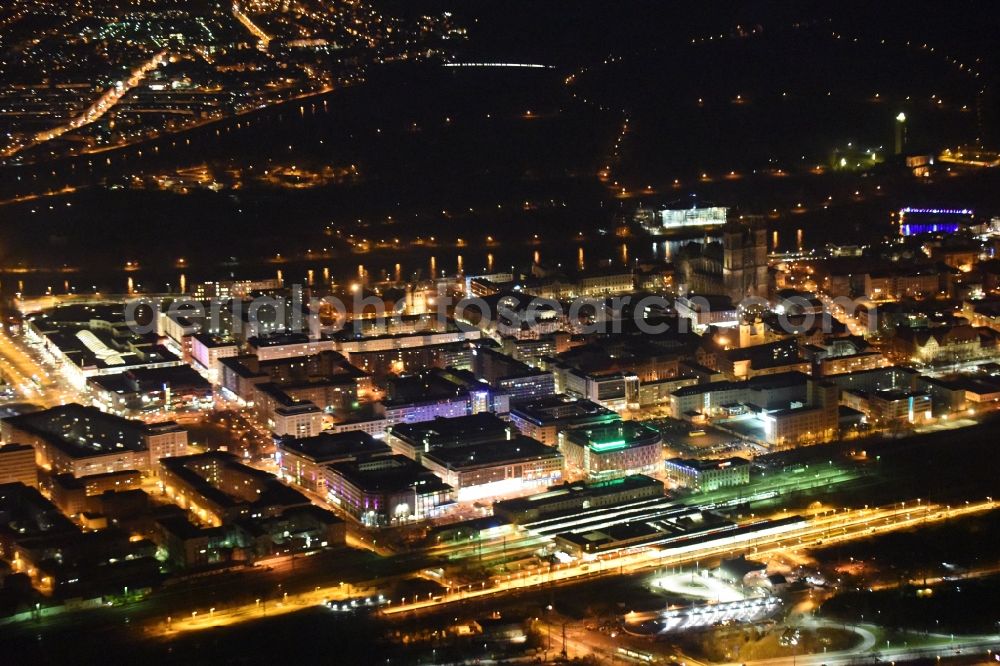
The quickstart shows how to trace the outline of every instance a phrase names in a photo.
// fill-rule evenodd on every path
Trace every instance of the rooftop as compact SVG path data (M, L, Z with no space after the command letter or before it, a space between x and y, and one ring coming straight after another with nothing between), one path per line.
M675 466L687 468L699 472L749 465L751 461L738 457L731 457L723 460L711 459L691 459L673 458L667 461L667 463Z
M437 418L433 420L409 424L396 424L389 430L390 434L409 443L423 443L432 448L447 446L508 439L510 425L491 413L477 414L452 418Z
M420 493L438 492L451 489L442 480L418 463L402 455L393 455L366 461L348 461L329 464L329 469L352 485L367 493L394 492L418 487Z
M659 486L662 495L663 482L644 475L631 475L624 477L591 483L565 483L559 486L554 486L543 492L524 497L499 501L495 505L511 513L520 512L554 503L561 503L573 497L579 498L581 502L588 498L594 498L649 486Z
M391 449L385 444L375 439L367 433L359 430L340 433L322 433L313 437L299 438L285 437L278 440L277 444L279 448L307 458L317 463L322 463L356 457L361 455L368 456L388 453Z
M106 413L94 407L71 403L36 412L10 417L4 420L15 428L39 437L70 456L76 458L105 455L119 451L139 451L145 449L144 435L183 429L174 422L163 422L150 425L138 420L132 420Z
M453 448L442 448L423 454L426 460L438 463L452 470L485 467L501 464L544 459L561 459L562 455L557 449L543 444L534 439L523 436L518 436L512 439L496 442L489 442Z
M296 490L282 483L272 474L244 465L232 454L220 452L212 452L161 459L160 464L163 469L182 481L207 500L224 509L244 505L252 507L305 505L310 503L309 499ZM231 486L226 485L227 478L224 473L228 473L228 480L237 479Z
M661 436L659 431L636 421L620 421L620 422L588 428L580 428L566 431L565 435L567 440L581 446L586 446L596 453L605 453L635 446L643 446L661 442Z
M517 403L511 407L511 413L540 425L559 425L592 424L617 421L619 417L615 412L589 400L573 398L564 394L558 394L537 399L533 399Z

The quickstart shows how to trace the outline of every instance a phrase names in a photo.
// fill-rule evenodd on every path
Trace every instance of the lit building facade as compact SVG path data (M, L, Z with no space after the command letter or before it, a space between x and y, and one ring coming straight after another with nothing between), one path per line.
M639 474L649 474L658 472L662 463L662 441L659 431L637 422L625 421L596 427L567 430L560 435L560 449L565 456L568 468L573 471L579 471L591 479L611 478Z
M749 484L751 463L747 460L735 457L724 460L704 460L675 458L665 461L665 468L667 477L670 481L686 488L701 491L710 491L720 488L745 485Z
M31 445L13 443L0 446L0 484L13 483L22 483L28 486L38 487L38 477L36 463L35 449Z
M501 495L520 494L557 483L561 480L564 466L563 456L558 450L526 437L520 436L512 439L458 447L441 448L422 454L422 464L455 490L457 501L469 501Z
M327 499L361 524L370 527L382 527L400 525L433 517L440 512L441 507L452 501L452 488L432 473L414 461L398 454L368 460L334 463L325 468Z
M105 413L95 408L70 403L38 412L11 417L0 421L0 434L5 442L29 444L35 449L37 465L57 473L66 473L77 477L128 470L137 470L157 474L157 460L186 454L188 442L186 430L174 422L166 422L150 424Z

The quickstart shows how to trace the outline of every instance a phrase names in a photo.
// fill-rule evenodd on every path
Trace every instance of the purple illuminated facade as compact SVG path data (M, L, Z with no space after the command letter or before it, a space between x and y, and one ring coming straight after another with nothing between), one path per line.
M962 227L970 225L974 217L974 210L964 208L926 208L906 207L899 210L899 221L900 235L907 237L928 234L940 233L951 234L958 232Z

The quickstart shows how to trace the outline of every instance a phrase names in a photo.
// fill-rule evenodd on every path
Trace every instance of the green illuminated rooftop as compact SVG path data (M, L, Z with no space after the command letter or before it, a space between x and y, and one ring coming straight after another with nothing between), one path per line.
M567 430L564 435L567 442L578 446L585 447L598 454L613 452L632 447L648 445L660 442L660 432L654 429L635 421L618 421L609 424L590 427Z

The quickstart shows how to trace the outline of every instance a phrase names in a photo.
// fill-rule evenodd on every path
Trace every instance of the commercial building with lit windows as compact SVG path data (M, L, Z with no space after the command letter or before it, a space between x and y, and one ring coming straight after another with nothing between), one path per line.
M323 430L323 413L316 405L310 402L297 402L292 404L275 408L271 413L267 421L268 426L273 434L277 436L310 437L317 435Z
M417 423L442 417L450 418L485 412L506 413L509 409L508 395L494 389L487 383L477 379L472 372L453 368L435 368L417 374L392 378L387 382L386 399L374 403L374 416L385 419L390 426L402 423Z
M617 422L620 418L617 413L590 400L576 398L566 395L559 394L517 404L511 408L510 415L511 421L523 435L533 438L549 446L557 446L559 442L559 433L570 428L591 427Z
M885 389L866 393L861 391L849 390L843 392L841 399L842 404L862 412L871 424L878 426L886 426L895 423L920 423L932 419L932 395L928 391L897 389Z
M513 438L464 446L439 448L422 455L422 464L455 489L457 501L468 501L501 495L520 494L557 483L561 480L564 466L563 455L557 450L528 437L518 436Z
M219 384L221 380L221 371L219 363L219 359L237 356L239 352L239 348L235 340L231 338L203 333L199 333L192 336L190 347L190 356L195 365L207 373L209 380L214 384Z
M421 463L423 455L442 448L455 448L483 443L512 440L517 431L512 425L489 413L480 413L472 415L449 418L436 418L432 420L415 423L396 424L389 429L386 435L386 442L395 454L403 455Z
M525 497L502 500L494 503L494 515L518 524L530 523L547 517L576 514L581 511L625 505L633 502L664 497L664 485L661 481L644 475L633 475L590 483L567 483L550 487L546 491Z
M303 438L283 437L276 440L275 460L278 466L280 477L294 484L316 492L325 493L325 466L338 462L346 462L391 454L389 446L375 439L368 433L359 430L350 432L338 433L323 432L317 435Z
M452 502L453 488L415 461L400 455L391 455L371 459L331 464L325 467L327 498L330 503L340 508L348 515L366 527L382 527L399 525L430 518L438 514L443 506Z
M584 473L589 479L603 479L638 474L650 474L659 471L662 463L662 439L659 431L634 421L622 421L615 423L589 428L581 428L564 431L560 436L560 448L566 459L568 470Z
M84 389L89 378L104 375L112 375L135 369L158 368L181 365L184 361L160 343L156 335L135 333L139 324L128 317L124 304L71 304L40 311L25 317L23 329L26 339L39 344L44 352L53 359L64 377L77 389Z
M612 410L622 411L631 406L638 407L639 377L632 372L584 372L574 369L567 370L558 367L553 371L559 380L557 383L567 394L584 398Z
M898 215L899 229L902 236L916 236L924 234L955 233L964 227L971 226L974 222L975 214L972 209L960 208L928 208L904 207L899 210Z
M644 225L649 232L654 234L667 232L677 229L693 228L724 225L727 220L728 207L701 207L693 206L689 208L672 208L656 211L655 215Z
M665 470L670 481L686 488L699 491L711 491L720 488L744 485L749 484L751 463L743 458L734 457L724 460L705 460L673 458L665 462Z

